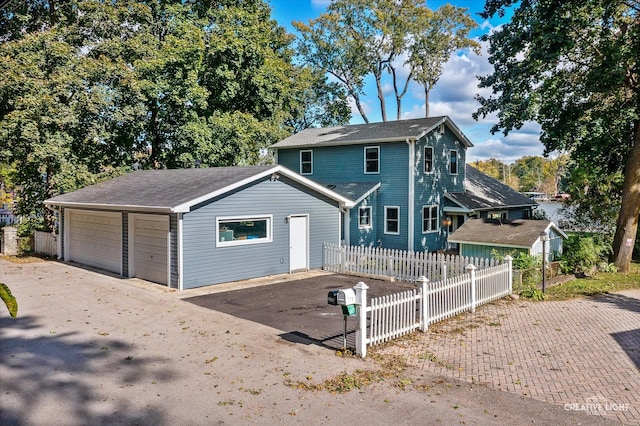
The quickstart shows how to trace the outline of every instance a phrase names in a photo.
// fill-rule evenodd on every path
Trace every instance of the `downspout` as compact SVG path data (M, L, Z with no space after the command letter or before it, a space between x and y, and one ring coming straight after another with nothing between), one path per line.
M414 172L415 164L415 140L407 138L406 142L409 147L408 178L408 219L407 230L408 234L407 247L408 251L414 252L414 233L415 225L414 221L415 215L415 176Z
M345 207L341 209L344 214L344 224L343 222L344 230L344 241L346 246L350 246L350 208L346 207ZM337 236L339 236L338 240L341 241L340 235Z

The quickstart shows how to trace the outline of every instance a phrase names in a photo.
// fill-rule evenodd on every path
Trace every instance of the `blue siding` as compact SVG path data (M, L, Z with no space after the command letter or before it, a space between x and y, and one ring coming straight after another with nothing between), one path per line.
M461 244L461 249L460 254L463 256L483 258L490 259L494 258L493 253L497 253L501 257L508 255L512 256L517 253L529 254L529 250L524 248L504 247L496 247L488 245L469 244Z
M377 192L375 192L351 209L352 214L350 217L350 244L354 245L372 247L376 247L378 244L378 236L379 222L384 220L384 215L380 216L378 214ZM367 229L359 229L359 207L370 206L372 211L371 224L371 228Z
M306 176L323 184L351 182L382 182L379 190L373 212L374 222L372 232L364 233L358 229L358 205L351 210L350 239L352 244L363 244L368 245L373 241L381 240L384 247L398 249L407 249L408 192L408 144L403 143L390 143L325 147L313 148L313 175ZM400 235L392 235L384 233L384 206L400 206ZM380 150L380 174L364 174L364 147L378 146ZM299 149L278 149L278 163L295 171L300 169Z
M432 132L417 141L415 152L415 187L414 224L415 234L413 251L435 251L445 248L447 233L441 224L446 217L443 208L447 205L444 192L464 192L466 148L448 128L444 133ZM438 230L425 233L422 232L423 224L423 217L422 210L423 206L431 206L438 205ZM424 173L424 146L433 147L433 173ZM449 170L450 150L457 150L458 174L451 174Z
M271 182L268 178L209 202L188 213L183 215L183 285L185 289L238 280L289 272L289 225L286 220L287 216L295 214L309 214L309 258L310 268L322 267L322 242L339 243L339 210L336 202L314 194L309 194L309 189L283 177L277 181ZM216 247L216 216L273 215L273 241L269 243L227 247Z
M409 207L408 203L409 179L409 146L406 142L320 147L313 148L313 174L306 176L323 184L351 182L381 182L376 199L365 200L375 206L374 213L374 228L368 232L358 229L358 205L351 210L350 235L351 245L367 245L376 244L379 238L383 247L419 251L435 251L445 248L446 234L444 229L422 234L422 206L437 205L439 213L438 224L444 219L445 192L464 192L466 148L447 127L442 135L437 130L426 135L415 143L414 174L414 203L413 208L414 247L407 247ZM364 174L364 148L368 146L380 146L380 174ZM384 211L385 206L396 206L400 208L400 235L385 234ZM278 151L278 163L296 171L300 171L300 148L280 149ZM425 146L433 146L433 173L424 173L423 155ZM458 174L449 173L450 150L456 150L458 155Z

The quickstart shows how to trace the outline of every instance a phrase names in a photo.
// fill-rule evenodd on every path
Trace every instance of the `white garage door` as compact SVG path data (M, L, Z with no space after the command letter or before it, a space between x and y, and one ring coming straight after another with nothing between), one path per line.
M165 216L143 215L130 215L130 225L133 230L130 239L130 265L133 267L129 275L162 284L168 284L168 258L169 218Z
M67 210L67 243L65 260L81 263L121 274L122 256L122 220L121 213L99 212L75 210Z

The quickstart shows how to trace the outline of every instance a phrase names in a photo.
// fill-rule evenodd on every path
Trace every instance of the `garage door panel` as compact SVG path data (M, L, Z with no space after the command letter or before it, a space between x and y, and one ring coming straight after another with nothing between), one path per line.
M68 260L96 267L114 272L121 273L122 237L121 213L94 212L90 211L70 211L68 227Z
M167 284L168 276L168 240L169 224L168 217L164 216L153 216L137 215L133 217L133 246L132 250L133 258L134 274L136 277L163 284Z

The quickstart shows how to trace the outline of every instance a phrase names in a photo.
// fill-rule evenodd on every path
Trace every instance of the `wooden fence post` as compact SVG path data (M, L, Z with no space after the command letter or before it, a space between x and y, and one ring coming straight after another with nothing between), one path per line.
M367 352L367 325L366 321L367 315L366 316L367 306L367 290L369 287L363 282L358 282L354 287L356 295L356 303L358 306L358 322L356 330L356 354L365 359Z
M470 274L471 288L471 312L474 313L475 311L476 301L475 280L475 272L476 268L473 264L469 264L466 268L467 272Z

